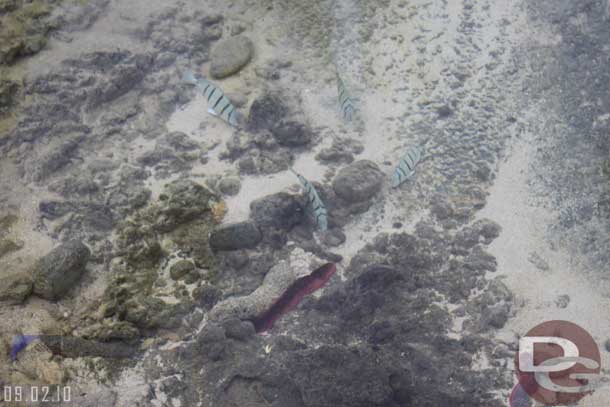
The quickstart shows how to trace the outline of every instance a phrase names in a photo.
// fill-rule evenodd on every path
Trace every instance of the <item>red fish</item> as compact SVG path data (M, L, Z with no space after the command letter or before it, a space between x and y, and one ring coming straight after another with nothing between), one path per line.
M311 274L298 279L291 285L286 290L268 309L253 319L253 323L257 333L268 331L281 316L296 308L304 297L314 292L326 284L326 283L336 271L336 265L333 263L329 263L312 272Z

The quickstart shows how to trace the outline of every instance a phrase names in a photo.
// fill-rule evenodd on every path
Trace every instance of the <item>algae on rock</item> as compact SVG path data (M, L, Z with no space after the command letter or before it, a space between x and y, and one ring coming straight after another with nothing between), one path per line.
M54 28L54 24L47 18L50 14L53 6L51 1L39 0L29 2L21 1L12 2L9 7L6 1L0 3L0 8L7 11L0 16L0 65L10 64L20 57L34 54L40 51L46 44L46 36L51 29Z
M221 201L214 193L205 187L192 181L182 179L167 184L158 202L140 211L118 226L116 244L118 257L113 262L113 276L100 301L95 306L98 311L88 312L84 319L90 319L92 325L85 329L89 337L100 339L114 334L111 330L103 328L110 326L112 321L120 321L129 333L154 330L160 328L176 328L194 306L190 296L176 295L166 289L172 280L163 273L165 266L164 260L171 253L188 253L196 267L214 273L219 265L209 247L209 234L219 220L214 216L213 209ZM175 296L167 302L167 296Z

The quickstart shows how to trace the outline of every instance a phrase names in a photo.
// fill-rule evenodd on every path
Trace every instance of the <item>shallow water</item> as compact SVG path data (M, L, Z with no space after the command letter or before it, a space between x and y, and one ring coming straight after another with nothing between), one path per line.
M610 151L606 56L608 5L603 0L585 2L348 0L182 1L177 3L110 0L57 3L37 24L54 23L43 49L10 62L0 73L16 85L0 101L0 196L0 346L0 383L6 403L16 403L17 388L29 395L48 384L70 389L71 401L58 396L59 405L246 406L504 406L516 381L514 362L520 338L537 325L550 320L569 320L589 332L601 353L602 373L609 362L605 342L610 339L608 280ZM208 78L248 120L239 129L208 113L210 93L203 94L180 81L186 70ZM68 353L40 346L23 349L17 361L10 361L10 343L17 334L64 336L88 351L102 341L105 354ZM290 169L310 180L328 211L329 231L318 230L307 195ZM425 150L412 178L392 189L391 176L411 145ZM335 75L339 73L355 105L354 121L342 120ZM298 289L314 270L334 262L338 271L326 281ZM581 400L580 406L607 404L610 395L604 386ZM252 321L272 313L273 328L257 335ZM65 249L73 239L85 244L90 254L82 258ZM135 351L136 357L107 354L117 345ZM273 315L279 297L291 310ZM211 77L213 70L236 71L222 78ZM0 19L16 11L0 7Z

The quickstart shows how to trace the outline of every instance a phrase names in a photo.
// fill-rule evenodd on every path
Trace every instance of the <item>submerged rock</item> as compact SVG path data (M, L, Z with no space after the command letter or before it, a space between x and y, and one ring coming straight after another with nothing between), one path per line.
M85 271L85 267L90 257L90 250L82 242L74 240L63 244L53 250L37 262L33 269L34 287L34 293L42 298L53 301L61 299L79 280Z
M244 67L252 58L254 50L254 45L246 36L235 36L219 42L214 48L211 53L211 60L210 73L213 78L217 79L221 79L236 73Z
M191 261L185 260L181 260L171 266L170 271L170 275L173 280L180 280L195 269L195 265Z
M250 131L257 131L265 129L270 129L284 118L288 114L289 110L283 101L281 95L271 94L265 94L265 95L255 100L251 105L248 118L247 129Z
M360 160L342 169L335 178L332 183L335 193L344 200L350 202L362 202L372 199L381 189L384 175L376 164L367 160Z
M53 7L51 2L28 2L4 1L0 3L0 12L2 19L0 26L0 65L12 64L17 58L34 54L40 51L46 43L46 36L53 27L50 16Z
M286 121L288 122L283 122L273 127L272 134L280 145L288 147L295 147L307 145L313 140L313 133L310 128L301 123L294 121Z
M202 331L197 340L197 346L203 355L214 361L220 360L224 356L226 349L226 338L224 329L217 325L210 324Z
M14 273L9 275L0 277L0 302L5 302L9 304L19 304L25 301L32 292L33 284L31 276L27 273Z
M303 207L297 196L282 192L275 194L266 196L258 199L251 202L250 207L250 215L256 224L263 227L270 227L288 231L298 224L302 222L305 214Z
M218 184L218 188L220 192L226 195L233 196L238 194L241 188L241 182L239 178L235 177L225 177L220 180Z
M262 236L260 231L254 222L248 221L235 223L224 225L213 231L210 237L210 245L213 249L220 250L237 250L249 248L253 248L261 241Z
M164 193L161 197L164 201L164 205L158 212L158 216L154 226L155 229L161 232L168 232L176 228L177 226L198 218L206 212L210 211L211 205L211 200L215 197L214 193L207 188L199 184L189 180L177 180L167 185Z
M323 149L317 154L316 159L323 163L332 165L343 164L351 164L354 160L354 156L363 152L364 148L361 142L353 139L338 139L333 142L332 147Z

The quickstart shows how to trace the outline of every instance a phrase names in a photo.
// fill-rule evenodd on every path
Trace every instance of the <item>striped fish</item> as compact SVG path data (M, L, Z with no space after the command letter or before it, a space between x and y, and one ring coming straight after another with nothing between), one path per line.
M184 82L197 86L207 101L209 106L208 113L220 117L233 126L239 127L242 122L242 116L235 108L228 98L226 97L221 89L204 78L196 78L192 72L187 72L183 78Z
M397 187L410 178L415 174L415 168L420 160L422 155L422 151L420 147L415 146L408 148L407 152L401 160L392 177L391 184L393 188Z
M311 207L312 213L320 230L326 231L328 227L327 211L314 186L305 178L301 175L294 171L295 170L290 169L291 172L296 175L307 194L308 198L308 203Z
M338 97L341 112L343 117L345 121L351 122L354 110L354 106L353 101L346 89L345 85L337 72Z

